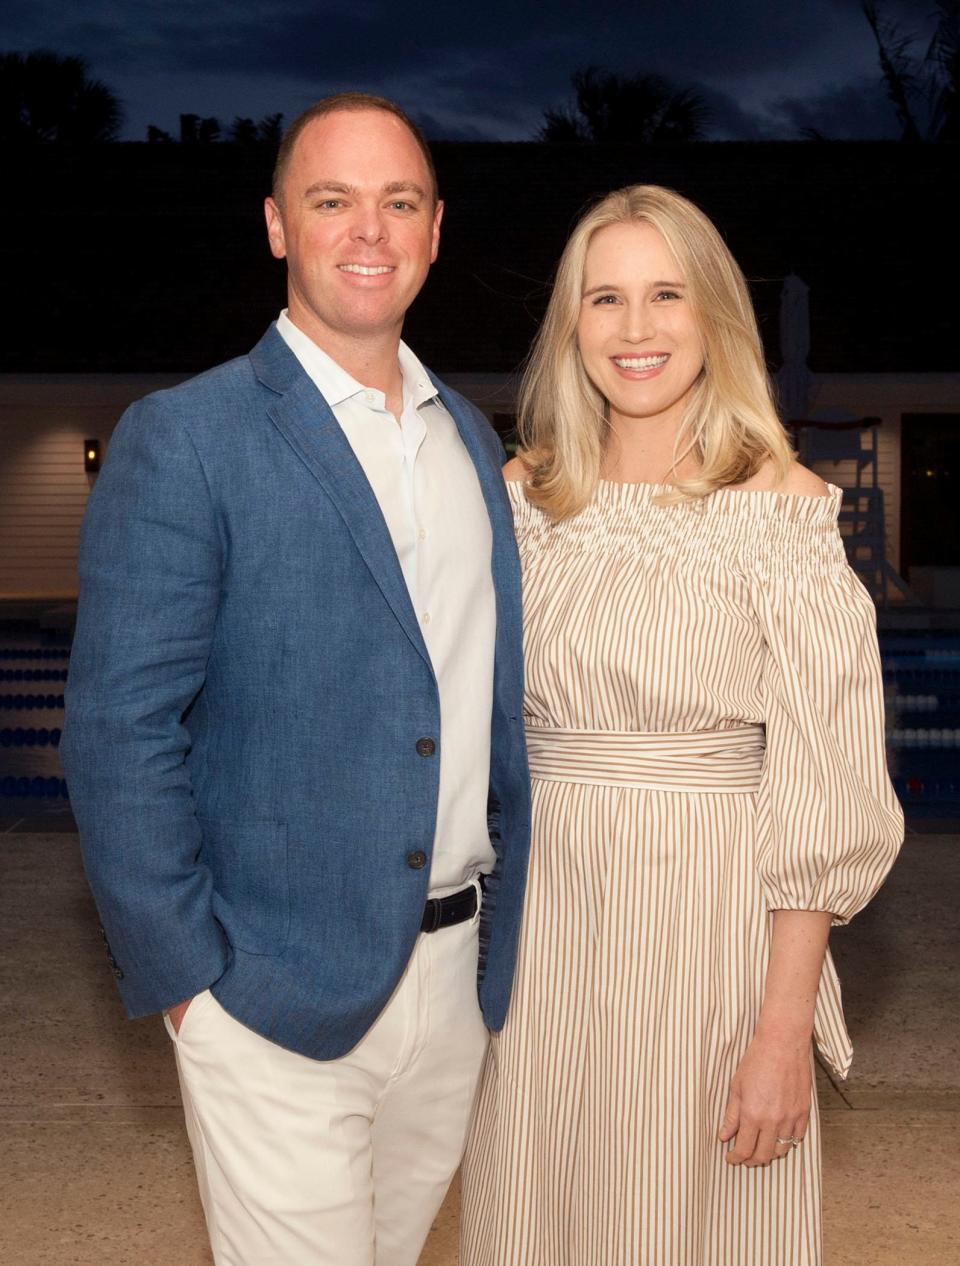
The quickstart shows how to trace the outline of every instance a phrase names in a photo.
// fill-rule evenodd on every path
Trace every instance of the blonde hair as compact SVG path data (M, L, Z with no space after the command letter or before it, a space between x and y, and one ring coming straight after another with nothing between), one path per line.
M779 478L785 476L793 454L773 401L754 312L743 274L714 225L695 205L670 189L640 184L610 193L582 217L563 251L546 315L532 348L520 388L518 413L521 459L532 474L526 486L527 497L557 521L576 514L590 501L597 487L608 429L607 402L585 372L577 345L577 329L587 250L596 231L620 223L645 222L658 229L684 274L702 342L705 366L693 390L679 430L674 466L688 454L699 459L697 476L675 480L671 491L659 497L665 503L702 498L717 488L742 482L772 458Z

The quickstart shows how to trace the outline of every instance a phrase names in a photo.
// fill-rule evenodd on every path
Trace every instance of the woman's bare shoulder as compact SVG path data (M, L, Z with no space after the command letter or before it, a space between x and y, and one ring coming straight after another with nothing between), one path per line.
M736 486L738 490L749 491L768 491L801 496L822 497L828 495L829 489L824 480L807 468L796 462L792 461L783 479L778 479L776 467L773 461L768 459L753 476Z
M502 472L504 479L508 482L521 482L528 478L530 474L530 470L518 455L509 460L502 468Z

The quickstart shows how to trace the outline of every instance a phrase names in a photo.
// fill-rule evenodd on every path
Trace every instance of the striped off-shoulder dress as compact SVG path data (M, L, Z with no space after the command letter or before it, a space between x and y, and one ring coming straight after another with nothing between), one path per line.
M882 683L871 600L847 564L837 525L840 491L819 498L725 488L694 504L661 506L655 485L602 483L592 503L576 517L555 525L526 501L522 484L510 485L524 573L527 735L534 790L534 829L526 912L511 1008L504 1030L490 1044L464 1169L461 1266L809 1266L820 1261L820 1159L815 1107L805 1143L766 1168L728 1167L717 1135L732 1075L753 1034L762 998L773 909L829 910L844 923L870 899L890 867L902 839L902 817L884 766ZM824 1059L842 1077L852 1059L834 967L827 958L819 994L814 1038Z

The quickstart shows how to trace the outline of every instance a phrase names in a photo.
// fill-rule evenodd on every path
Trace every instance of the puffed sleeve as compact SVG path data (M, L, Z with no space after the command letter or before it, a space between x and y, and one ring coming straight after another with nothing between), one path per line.
M888 775L885 756L883 687L873 602L848 564L837 525L840 491L833 489L827 497L773 496L771 514L744 544L744 568L765 645L760 687L766 734L766 755L758 801L757 865L769 908L830 911L836 924L848 922L872 897L891 868L903 839L903 817Z

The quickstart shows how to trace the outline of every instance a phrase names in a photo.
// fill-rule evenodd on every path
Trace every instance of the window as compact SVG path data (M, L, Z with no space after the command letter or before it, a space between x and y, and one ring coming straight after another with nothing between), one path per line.
M946 414L904 414L902 418L901 461L901 572L909 582L911 566L960 566L960 413Z

